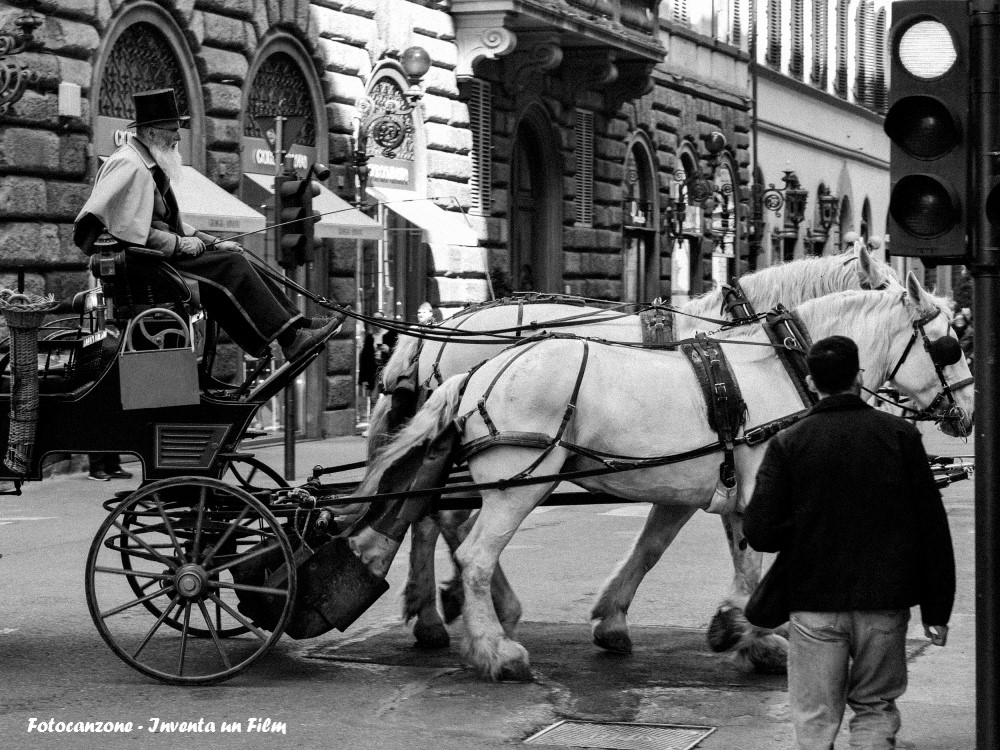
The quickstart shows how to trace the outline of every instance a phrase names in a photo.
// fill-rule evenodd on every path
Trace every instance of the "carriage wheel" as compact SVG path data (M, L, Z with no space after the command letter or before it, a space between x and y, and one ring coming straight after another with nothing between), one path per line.
M151 483L128 496L105 520L91 546L86 569L86 594L91 615L102 637L119 657L142 673L173 684L211 684L235 676L261 657L279 639L294 606L296 574L292 548L277 519L261 502L244 491L217 480L200 477L182 477ZM253 596L271 603L276 614L270 634L254 623L241 606L240 597ZM258 571L260 561L266 559L271 573L278 569L287 573L263 580Z
M238 486L251 493L268 490L290 488L289 484L279 472L267 464L253 456L240 456L229 461L223 474L223 479L230 481L235 480Z
M267 464L253 456L243 456L232 459L226 466L223 476L224 481L236 480L237 485L242 489L252 494L262 491L285 488L290 486L278 472ZM143 606L157 618L162 614L161 601L145 599L147 595L161 585L158 579L146 579L136 576L127 576L126 579L136 595L144 599ZM230 638L250 632L243 624L232 627L221 627L221 608L215 604L214 611L217 637ZM190 626L188 631L190 635L201 638L211 638L211 632L205 628ZM184 623L179 619L168 615L164 620L165 625L181 632ZM122 565L127 569L131 569L131 555L122 551Z

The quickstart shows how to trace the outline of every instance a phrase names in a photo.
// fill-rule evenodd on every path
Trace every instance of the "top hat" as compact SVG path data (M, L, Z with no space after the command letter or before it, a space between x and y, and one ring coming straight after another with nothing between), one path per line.
M191 116L179 116L174 89L167 88L133 94L136 116L130 127L141 127L166 122L189 121Z

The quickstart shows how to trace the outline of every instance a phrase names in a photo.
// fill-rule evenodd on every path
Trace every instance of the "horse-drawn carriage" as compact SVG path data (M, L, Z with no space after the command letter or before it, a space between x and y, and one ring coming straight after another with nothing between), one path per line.
M801 352L808 334L785 327L777 340L745 300L728 304L738 319L709 337L684 339L693 351L661 353L683 342L633 340L636 331L656 329L676 311L663 305L642 306L646 315L551 297L531 297L470 309L440 327L415 331L428 346L397 346L399 378L391 365L382 426L397 433L379 453L360 487L322 478L347 466L316 470L308 483L294 488L239 447L258 408L296 378L322 347L264 377L260 368L238 383L221 383L212 377L216 333L210 322L198 347L191 321L198 302L182 279L134 249L96 254L93 269L102 287L76 297L74 324L43 327L36 337L39 354L26 362L31 378L17 370L17 347L12 346L3 393L34 379L38 388L33 440L13 434L9 395L0 396L0 437L11 446L1 479L40 479L43 459L52 453L117 452L138 454L146 481L137 490L106 502L109 513L92 543L86 569L87 604L100 634L119 657L146 675L171 683L206 684L233 677L265 654L284 632L299 639L346 627L387 588L382 578L408 521L441 520L444 509L485 509L461 555L472 664L491 677L524 676L528 658L511 638L520 605L482 589L497 568L496 557L524 516L539 502L583 502L581 495L549 495L564 478L604 498L655 502L647 530L657 557L692 513L728 491L721 510L737 572L728 608L739 608L760 575L760 557L740 543L737 494L752 484L753 453L789 412L802 412L801 396L775 352ZM875 358L867 367L870 386L889 379L929 416L966 429L972 421L968 369L935 346L950 330L937 302L912 282L907 290L885 281L888 291L807 304L803 314L813 335L852 321L863 350ZM628 650L623 615L648 563L626 563L612 581L626 596L604 594L595 610L595 641L608 648ZM752 420L731 421L742 408L715 411L691 372L689 361L702 360L711 394L736 390L736 381L715 380L724 349L756 350L743 368L754 383L742 386ZM681 406L664 398L639 424L619 425L625 411L610 395L612 386L636 404L657 390L648 385L662 377L666 393L694 387ZM630 385L617 369L625 361L648 378ZM341 528L336 519L359 505L368 511ZM502 321L471 323L482 310L500 310ZM454 467L468 460L472 481L454 481ZM941 463L942 483L968 473ZM435 394L418 413L414 393L434 390ZM919 339L930 356L909 355ZM844 288L881 285L856 278ZM640 540L632 556L651 556ZM408 604L409 615L434 616ZM808 289L799 298L836 291ZM517 371L521 389L507 385ZM653 516L666 508L660 528Z

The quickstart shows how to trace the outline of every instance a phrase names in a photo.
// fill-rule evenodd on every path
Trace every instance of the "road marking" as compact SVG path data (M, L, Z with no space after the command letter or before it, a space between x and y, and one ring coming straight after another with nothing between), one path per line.
M613 509L613 510L602 513L597 515L625 517L644 517L648 516L650 509L649 504L634 504Z
M0 526L7 525L22 521L30 521L53 520L57 519L59 517L11 517L9 518L0 518Z

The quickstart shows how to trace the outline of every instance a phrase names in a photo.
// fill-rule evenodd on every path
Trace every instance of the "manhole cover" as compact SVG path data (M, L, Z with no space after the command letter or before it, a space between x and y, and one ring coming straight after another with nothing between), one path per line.
M655 724L561 721L528 738L525 743L544 745L557 745L588 748L600 748L606 750L689 750L715 731L714 727Z

